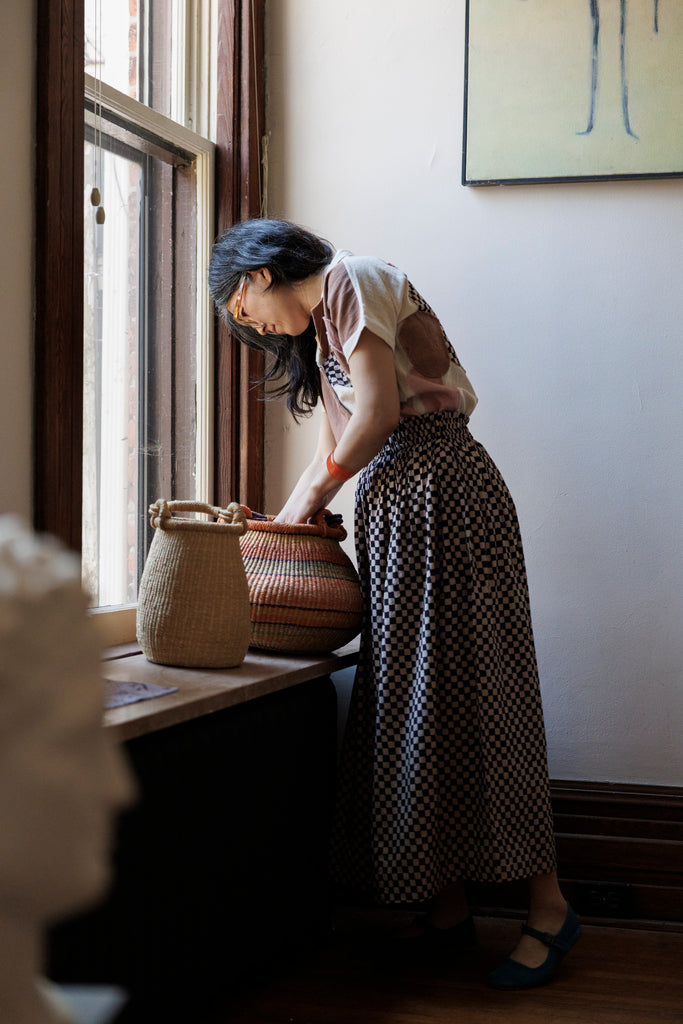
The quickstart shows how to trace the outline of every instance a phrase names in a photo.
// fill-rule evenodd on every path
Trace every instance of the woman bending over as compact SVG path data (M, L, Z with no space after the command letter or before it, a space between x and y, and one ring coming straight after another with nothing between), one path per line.
M257 219L236 224L215 243L209 281L215 302L239 340L270 355L267 379L277 380L293 415L307 414L321 400L324 410L316 452L276 520L300 523L331 502L345 481L359 472L355 500L355 537L364 608L359 660L343 746L333 842L333 871L336 882L387 905L428 901L429 911L400 940L410 948L464 950L477 941L465 894L465 881L496 882L529 879L529 913L517 947L489 978L499 988L528 988L548 982L582 930L558 885L545 736L522 545L514 504L495 464L467 427L478 399L434 311L399 269L379 259L355 256L288 222Z

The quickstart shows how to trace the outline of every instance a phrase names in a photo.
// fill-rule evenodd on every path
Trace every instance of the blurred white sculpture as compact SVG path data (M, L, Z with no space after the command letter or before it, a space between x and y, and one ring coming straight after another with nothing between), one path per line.
M46 995L41 979L44 925L83 908L102 897L110 877L110 846L114 814L133 799L134 787L123 757L102 727L103 703L98 639L85 611L87 603L81 587L78 560L53 539L36 537L19 519L0 516L0 1020L5 1024L50 1024L63 1019Z

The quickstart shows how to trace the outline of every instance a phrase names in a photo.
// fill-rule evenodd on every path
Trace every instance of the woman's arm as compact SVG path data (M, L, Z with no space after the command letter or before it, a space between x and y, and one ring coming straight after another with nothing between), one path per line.
M370 331L365 330L349 360L349 365L354 394L354 412L335 451L335 461L346 470L355 474L375 456L399 422L399 399L392 348ZM326 465L327 456L334 448L334 439L326 415L319 434L316 456L303 473L285 506L275 519L280 522L302 522L329 503L341 487L340 482L328 472Z
M302 511L310 506L310 492L325 469L325 459L334 446L334 438L326 412L323 410L315 456L301 475L295 487L282 510L274 519L278 522L302 522L321 508L326 507L336 494L342 485L339 481L333 479L326 473L327 478L332 481L327 493L323 496L318 505L304 515Z
M354 412L335 451L335 462L355 473L371 461L398 425L400 404L393 351L387 343L366 329L362 333L359 341L349 360L350 373L354 392Z

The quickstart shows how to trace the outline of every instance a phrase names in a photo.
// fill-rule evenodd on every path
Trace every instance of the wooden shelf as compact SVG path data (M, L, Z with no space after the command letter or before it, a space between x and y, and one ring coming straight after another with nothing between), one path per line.
M130 682L141 682L177 688L176 692L105 711L104 724L118 740L125 741L212 713L320 677L324 677L357 663L359 640L355 640L331 654L315 655L285 655L249 649L244 661L240 666L232 669L194 669L165 666L151 663L139 652L105 661L103 673L108 679Z

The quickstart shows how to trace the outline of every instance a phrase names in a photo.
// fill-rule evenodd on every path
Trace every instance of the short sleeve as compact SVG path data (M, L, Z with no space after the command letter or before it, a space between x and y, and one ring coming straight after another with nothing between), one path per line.
M334 326L344 355L348 361L364 329L371 331L395 350L399 324L407 312L408 283L404 274L381 260L349 256L335 266L327 275L325 293L325 316Z

